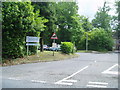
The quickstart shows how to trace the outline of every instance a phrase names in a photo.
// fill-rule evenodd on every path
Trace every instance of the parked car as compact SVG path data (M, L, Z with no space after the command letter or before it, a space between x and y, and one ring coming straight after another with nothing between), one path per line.
M44 50L48 50L48 46L47 45L43 45L43 48Z
M47 45L43 45L43 49L46 50L50 49L49 48ZM40 48L37 49L40 50Z
M60 51L61 49L57 47L50 47L49 50L52 51Z

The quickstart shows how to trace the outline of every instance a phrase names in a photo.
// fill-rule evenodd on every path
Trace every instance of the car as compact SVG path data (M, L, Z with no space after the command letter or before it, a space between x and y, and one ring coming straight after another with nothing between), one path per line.
M43 48L44 50L48 50L48 46L47 45L43 45Z
M43 49L46 50L50 49L49 48L47 45L43 45ZM40 47L37 49L40 50Z
M51 47L50 46L49 51L60 51L61 49L57 47Z

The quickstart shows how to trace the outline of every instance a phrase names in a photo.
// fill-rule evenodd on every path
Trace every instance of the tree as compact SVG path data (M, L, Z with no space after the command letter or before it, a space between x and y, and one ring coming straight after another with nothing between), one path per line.
M110 27L111 17L108 13L110 11L110 7L108 5L107 7L107 2L104 2L104 6L98 10L95 16L95 19L92 20L92 23L94 27L99 28L100 27L109 32L110 30L111 32L111 25Z
M78 7L76 3L74 2L60 2L58 3L57 3L55 7L56 9L57 22L55 23L57 24L59 28L57 34L59 39L57 40L58 42L59 43L67 41L72 41L72 34L73 30L72 32L74 26L73 21L75 20L71 17L77 14Z
M46 26L43 24L47 21L46 20L40 17L38 17L39 10L38 12L37 10L35 14L34 11L34 9L32 5L31 6L31 2L3 2L2 11L3 20L2 21L2 39L3 37L2 44L3 58L12 58L23 57L26 53L26 46L25 39L27 35L31 35L38 36L38 35L42 29ZM35 49L32 49L30 50L35 51Z
M117 20L118 23L117 24L116 33L119 39L120 39L120 1L117 1L116 3L117 9L116 7L117 15L118 15L116 20Z
M72 40L75 44L78 50L79 49L85 49L85 41L82 40L84 36L84 32L85 33L93 29L91 28L93 27L92 24L87 20L89 19L84 16L76 15L71 17L74 19L73 22L73 28L71 29L72 35Z
M88 38L89 36L89 42L88 46L90 50L104 51L111 51L113 46L113 39L112 38L107 31L106 31L102 28L96 28L94 29L90 32Z
M55 28L56 30L56 23L55 25L56 19L56 10L54 4L55 6L55 2L32 2L32 6L33 4L35 8L35 11L40 10L40 16L44 17L44 18L48 19L48 22L44 24L46 25L45 31L42 32L42 35L39 36L43 36L41 38L42 41L41 42L45 42L43 43L50 45L52 43L52 39L51 41L50 38L54 30ZM41 44L41 50L42 48L43 44L42 46ZM44 41L43 40L44 38Z

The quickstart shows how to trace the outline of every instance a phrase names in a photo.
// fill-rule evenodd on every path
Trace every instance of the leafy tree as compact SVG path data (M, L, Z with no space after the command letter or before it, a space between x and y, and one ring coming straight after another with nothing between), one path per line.
M84 46L85 42L86 41L82 42L84 40L82 40L84 36L83 36L85 32L87 32L93 29L91 28L93 27L92 24L87 20L89 19L84 16L76 15L71 17L74 19L73 22L73 27L71 31L72 33L72 40L75 44L78 50L79 49L85 49L85 45ZM80 48L83 47L84 47L84 48Z
M59 28L57 33L58 35L59 40L58 41L57 39L58 43L66 41L72 41L72 33L73 31L72 30L74 26L73 21L74 19L71 17L77 14L78 7L76 3L74 2L60 2L58 3L57 3L55 7L56 7L56 12L57 20L56 24L57 24Z
M117 9L116 7L117 12L117 16L118 15L116 19L114 20L117 20L117 24L116 33L119 39L120 37L120 1L117 1L116 4Z
M31 2L3 2L2 11L3 20L2 21L2 39L3 37L2 44L3 58L12 58L23 57L26 53L26 46L25 39L27 35L31 35L38 36L38 35L40 32L45 27L44 24L46 21L46 20L40 17L38 17L38 15L39 11L38 11L35 13L34 14L34 9L32 5L31 6ZM31 50L34 51L35 51L35 49Z
M56 18L55 14L56 16L55 2L32 2L32 5L34 5L35 11L40 10L40 16L44 17L44 18L48 19L48 22L44 24L47 26L40 36L42 36L41 39L42 43L43 42L46 44L50 45L52 42L52 40L50 40L50 36L51 37L53 32L56 28L55 21L56 23ZM42 41L43 40L44 38L44 41Z
M98 10L95 16L95 19L92 20L93 26L97 28L102 27L100 28L104 28L104 30L109 31L107 32L111 31L111 25L110 27L111 17L108 13L110 11L110 7L106 5L108 4L105 2L104 1L104 6Z
M111 51L113 46L113 41L112 37L109 35L110 34L103 29L101 28L97 28L93 29L90 33L89 38L90 36L89 45L89 49L92 50L104 51L109 50L107 51Z

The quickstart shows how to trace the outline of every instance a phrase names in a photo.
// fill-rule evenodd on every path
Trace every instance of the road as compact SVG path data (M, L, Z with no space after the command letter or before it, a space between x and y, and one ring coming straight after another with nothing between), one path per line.
M48 62L36 63L28 64L16 65L12 66L2 67L2 87L5 88L118 88L118 53L80 53L76 53L79 54L79 57L65 60Z

